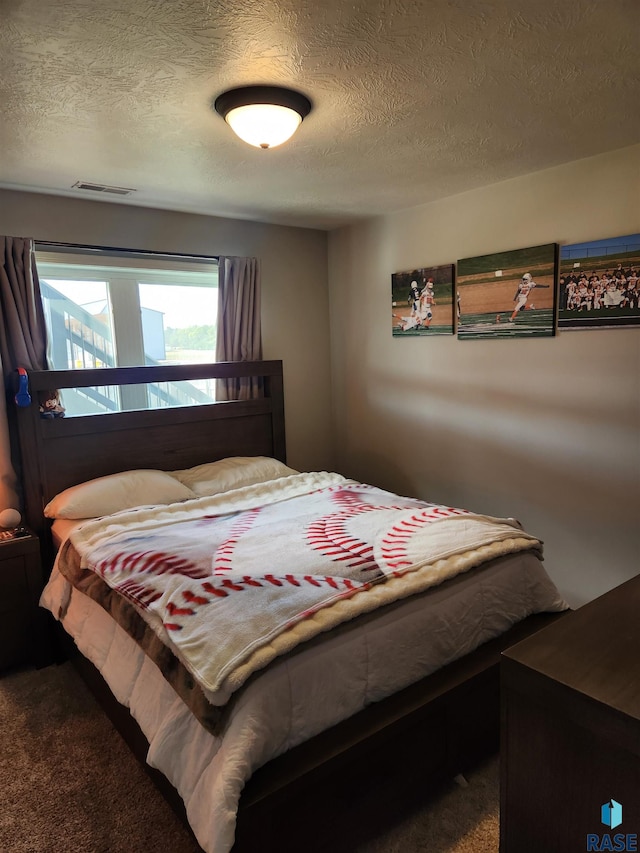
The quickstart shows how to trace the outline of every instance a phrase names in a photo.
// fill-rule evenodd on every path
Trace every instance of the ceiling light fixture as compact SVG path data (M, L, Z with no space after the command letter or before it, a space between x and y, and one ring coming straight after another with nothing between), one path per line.
M230 90L218 96L214 103L214 108L225 120L239 137L253 146L266 149L280 145L292 136L311 109L311 103L307 97L300 93L286 88L274 86L248 86Z

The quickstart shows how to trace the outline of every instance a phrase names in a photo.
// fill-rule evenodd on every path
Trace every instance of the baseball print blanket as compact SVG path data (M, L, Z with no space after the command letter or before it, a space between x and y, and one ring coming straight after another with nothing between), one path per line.
M77 561L59 559L59 569L76 586L90 573L125 600L184 665L205 692L208 702L222 706L251 674L304 641L361 614L416 593L499 555L532 549L541 551L541 541L523 531L515 520L494 518L403 497L328 472L295 475L219 495L165 506L126 511L85 524L69 538Z

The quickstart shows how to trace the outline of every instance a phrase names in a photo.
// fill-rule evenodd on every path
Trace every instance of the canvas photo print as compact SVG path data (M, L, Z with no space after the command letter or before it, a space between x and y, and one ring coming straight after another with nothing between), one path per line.
M640 325L640 233L620 237L603 239L560 247L560 260L558 324L560 329L576 330L623 327Z
M392 274L392 333L394 337L409 337L453 334L453 298L454 264L423 268Z
M456 296L459 339L473 339L552 336L555 331L555 304L557 260L557 243L458 260L456 282Z

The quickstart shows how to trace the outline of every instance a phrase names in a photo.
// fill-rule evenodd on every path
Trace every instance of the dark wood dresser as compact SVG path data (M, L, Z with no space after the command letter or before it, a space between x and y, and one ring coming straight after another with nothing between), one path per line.
M0 670L27 663L40 665L44 651L43 642L46 635L44 612L38 607L39 597L43 587L43 579L39 538L30 533L10 539L0 540Z
M587 850L587 834L640 833L640 574L507 650L501 657L501 853L570 853ZM613 829L601 823L601 807L612 798L622 805L622 823Z

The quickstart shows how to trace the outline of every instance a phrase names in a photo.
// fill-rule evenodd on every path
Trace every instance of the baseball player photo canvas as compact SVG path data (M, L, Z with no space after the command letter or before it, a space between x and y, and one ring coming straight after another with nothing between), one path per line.
M392 333L394 337L409 337L453 334L453 292L454 264L417 269L392 274Z
M473 339L527 337L546 337L555 335L555 311L558 246L556 243L459 260L457 264L456 297L458 316L458 339Z
M601 239L584 243L562 246L560 250L560 270L558 294L558 325L560 330L576 330L638 326L640 322L640 233L620 237Z

